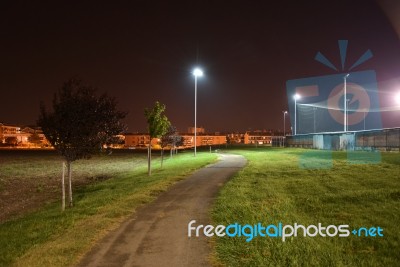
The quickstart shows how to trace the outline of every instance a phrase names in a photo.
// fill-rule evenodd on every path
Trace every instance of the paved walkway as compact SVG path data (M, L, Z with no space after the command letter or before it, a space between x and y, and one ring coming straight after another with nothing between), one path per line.
M196 225L210 223L209 210L219 190L228 179L245 165L246 161L242 156L225 154L220 154L220 161L199 170L186 179L179 182L173 186L166 192L160 195L158 199L140 209L129 219L120 226L116 231L112 232L101 241L82 260L79 266L209 266L208 258L211 251L206 238L202 237L188 237L187 229L188 223L192 220L197 220Z

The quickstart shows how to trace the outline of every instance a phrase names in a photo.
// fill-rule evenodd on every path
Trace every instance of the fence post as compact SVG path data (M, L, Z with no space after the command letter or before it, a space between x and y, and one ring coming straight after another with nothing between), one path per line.
M386 151L388 151L388 132L389 131L385 130L386 136L385 134L386 142Z
M375 150L375 134L373 137L373 147Z

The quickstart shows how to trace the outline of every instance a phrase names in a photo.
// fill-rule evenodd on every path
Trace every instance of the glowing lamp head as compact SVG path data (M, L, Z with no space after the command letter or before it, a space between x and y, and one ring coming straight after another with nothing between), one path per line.
M397 104L399 104L400 106L400 94L399 92L396 96L396 100Z
M298 94L296 94L292 97L296 100L297 100L301 98L302 97Z
M193 75L197 77L199 77L203 76L203 71L201 69L197 68L195 68L193 72Z

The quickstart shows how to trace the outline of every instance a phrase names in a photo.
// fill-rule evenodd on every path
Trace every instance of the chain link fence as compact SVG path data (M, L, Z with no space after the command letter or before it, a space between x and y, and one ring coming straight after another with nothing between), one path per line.
M285 142L285 146L290 147L296 147L320 149L341 150L369 150L392 151L400 151L400 128L392 128L390 129L360 131L344 133L330 133L308 134L292 136L287 136Z

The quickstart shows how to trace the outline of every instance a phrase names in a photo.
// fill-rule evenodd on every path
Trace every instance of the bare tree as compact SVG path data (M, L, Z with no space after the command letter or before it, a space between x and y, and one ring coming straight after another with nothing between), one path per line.
M160 138L161 154L161 169L163 165L164 155L164 151L165 147L170 146L170 157L172 157L173 150L176 148L177 142L179 142L181 138L178 134L177 128L174 126L170 125L167 132Z

